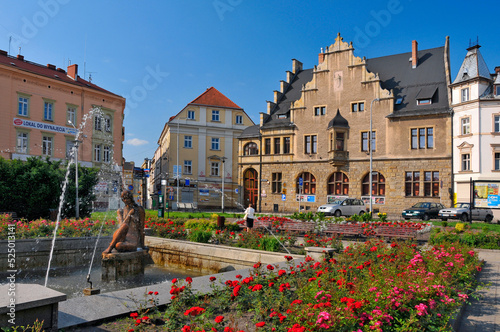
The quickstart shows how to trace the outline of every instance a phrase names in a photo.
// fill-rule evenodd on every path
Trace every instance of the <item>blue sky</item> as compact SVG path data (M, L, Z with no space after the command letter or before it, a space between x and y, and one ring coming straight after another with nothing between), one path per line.
M254 122L258 122L260 112L266 112L266 100L273 99L273 90L279 89L279 81L285 79L285 70L291 70L291 58L304 62L305 69L317 64L319 49L332 44L339 31L346 42L353 41L356 55L371 58L411 51L411 40L417 40L421 49L444 46L446 36L450 36L452 80L454 79L464 57L470 40L475 42L478 37L482 53L491 72L500 64L496 21L494 13L498 7L496 1L489 0L476 3L421 0L358 1L210 0L163 1L27 0L22 1L0 0L0 49L9 51L9 37L12 37L10 53L16 55L20 46L26 60L66 68L69 62L78 64L80 77L92 75L92 81L102 87L127 98L124 124L126 136L123 153L126 160L141 163L145 157L151 158L157 146L157 140L166 121L212 85L245 110Z

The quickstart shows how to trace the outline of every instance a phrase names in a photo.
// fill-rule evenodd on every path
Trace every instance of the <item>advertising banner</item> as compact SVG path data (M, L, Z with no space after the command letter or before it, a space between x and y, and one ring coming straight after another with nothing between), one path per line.
M76 129L63 126L56 125L48 123L39 122L28 120L29 119L14 118L12 123L16 126L37 129L47 131L66 134L74 135L78 134Z
M474 195L474 207L493 208L500 208L499 189L500 185L500 181L473 181Z

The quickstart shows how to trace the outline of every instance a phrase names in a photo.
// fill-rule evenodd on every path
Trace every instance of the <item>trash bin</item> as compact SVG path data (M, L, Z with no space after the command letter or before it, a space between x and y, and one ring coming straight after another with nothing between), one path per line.
M221 229L224 227L225 219L225 217L223 216L218 216L217 219L217 227Z

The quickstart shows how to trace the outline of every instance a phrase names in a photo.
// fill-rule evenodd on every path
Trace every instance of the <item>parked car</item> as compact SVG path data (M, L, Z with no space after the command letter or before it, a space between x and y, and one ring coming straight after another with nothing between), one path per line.
M359 199L351 198L346 198L344 199L339 199L327 204L322 205L318 208L317 212L322 212L326 215L333 215L337 217L344 216L348 216L356 214L360 215L366 212L366 207L363 201Z
M433 218L437 218L440 210L444 208L444 205L440 203L428 202L419 202L414 205L410 208L406 209L401 213L404 219L408 220L412 218L423 219L421 220L427 221Z
M462 221L469 221L470 203L457 203L455 208L444 208L439 211L438 216L441 220L445 221L449 219L459 219ZM477 220L484 221L488 223L493 220L493 213L491 209L487 208L472 208L472 220Z

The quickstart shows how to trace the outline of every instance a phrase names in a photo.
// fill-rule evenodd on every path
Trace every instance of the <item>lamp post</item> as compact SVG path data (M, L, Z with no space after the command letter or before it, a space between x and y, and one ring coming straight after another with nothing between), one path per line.
M74 140L75 145L74 149L75 167L75 191L76 195L75 202L75 218L79 220L79 197L78 186L79 188L78 179L78 149L80 141L78 140L79 132L79 131L75 126L69 119L68 123L73 126L73 127L76 131L75 136L75 142Z
M222 213L224 213L224 189L225 181L224 183L225 173L225 160L228 158L223 156L222 158L221 156L222 164L222 192L221 190L222 197L221 201L222 207Z
M372 132L372 110L373 102L377 101L381 101L380 100L379 98L376 98L371 101L370 108L370 121L369 142L369 156L370 160L369 183L369 194L370 200L369 204L370 210L370 215L373 215L372 206L372 198L373 194L372 185L373 157L373 152L372 143L373 139Z
M177 119L177 148L176 167L175 167L177 171L175 172L174 173L177 180L177 195L176 199L177 207L176 207L178 210L179 198L179 186L180 178L179 151L179 126L180 120L185 120L188 118L181 118Z

